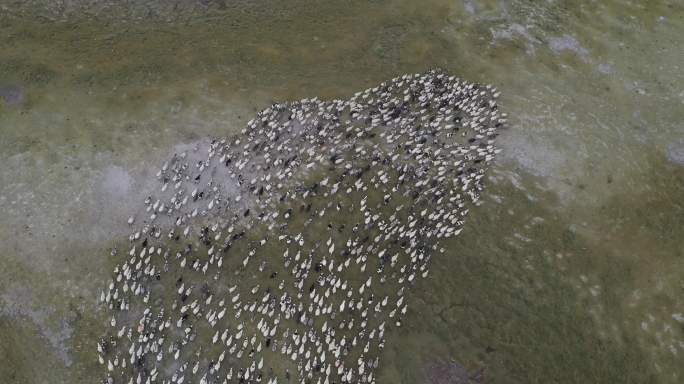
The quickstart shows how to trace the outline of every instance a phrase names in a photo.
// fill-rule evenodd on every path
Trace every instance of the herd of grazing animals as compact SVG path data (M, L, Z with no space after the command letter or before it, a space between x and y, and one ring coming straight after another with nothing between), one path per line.
M492 87L467 82L435 69L426 73L404 75L357 93L347 101L306 99L293 103L275 104L259 113L236 137L208 140L173 155L156 174L160 187L128 221L132 233L111 252L117 262L112 279L99 295L108 323L96 348L105 383L313 383L375 383L379 359L389 329L401 326L408 309L407 290L429 274L430 259L450 256L440 245L441 240L460 234L469 206L478 201L484 174L495 155L494 139L506 120L495 103L499 93Z

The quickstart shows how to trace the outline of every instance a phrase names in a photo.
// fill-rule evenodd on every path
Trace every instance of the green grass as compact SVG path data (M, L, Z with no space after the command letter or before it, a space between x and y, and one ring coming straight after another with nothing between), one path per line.
M610 304L614 297L603 298L609 303L602 303L607 312L605 322L611 321L618 326L616 332L608 332L604 322L599 322L589 313L597 303L582 296L572 284L572 275L583 270L586 264L592 265L594 272L614 281L603 290L616 291L615 297L632 282L629 271L636 267L632 263L598 256L604 250L567 229L569 224L555 213L531 201L506 181L496 185L489 183L488 192L505 196L504 204L499 205L490 200L485 205L472 210L462 236L446 245L447 252L434 259L429 279L418 283L417 289L411 293L410 317L406 322L407 327L392 332L381 378L388 382L398 374L402 383L415 382L415 378L422 377L425 362L455 360L464 364L471 373L484 368L486 382L507 383L640 383L659 381L648 353L639 342L634 330L621 325L622 308ZM512 233L518 231L533 240L527 243L520 241L510 242ZM534 216L545 218L545 222L534 226L525 232L524 226ZM557 259L556 253L566 254L571 259L564 262Z

